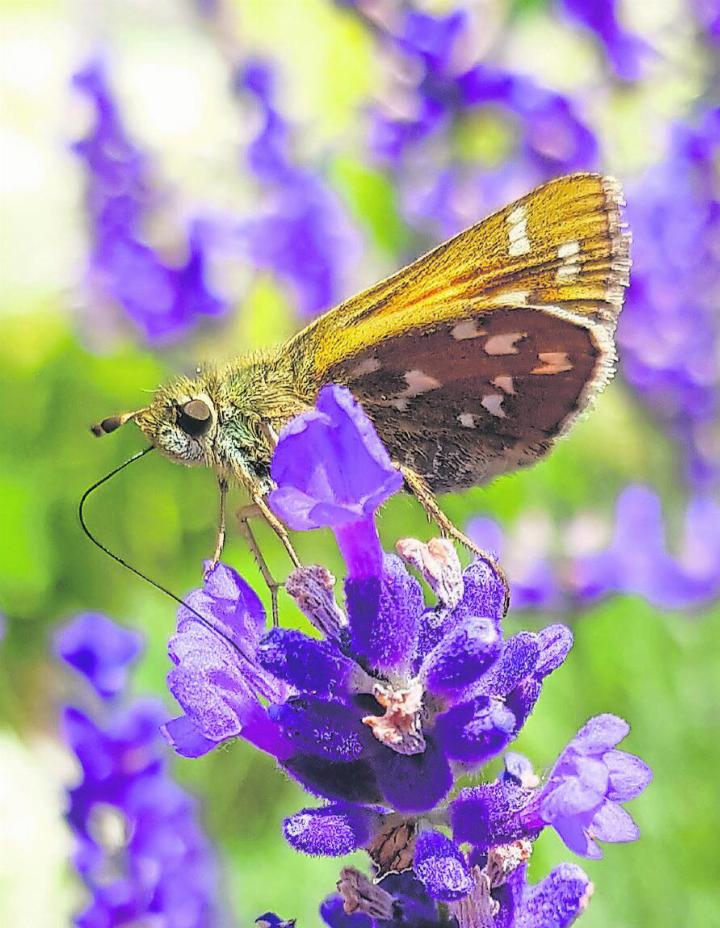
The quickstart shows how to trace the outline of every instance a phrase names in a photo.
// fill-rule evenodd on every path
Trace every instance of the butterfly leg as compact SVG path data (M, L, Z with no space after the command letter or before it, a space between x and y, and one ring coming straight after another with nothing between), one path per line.
M237 513L240 526L271 595L273 622L274 627L279 624L278 611L278 591L281 585L272 576L250 526L249 519L257 517L263 517L282 542L295 568L300 566L300 561L284 526L271 511L260 494L252 493L253 503L240 509Z
M219 514L215 550L210 564L208 568L205 572L205 577L215 568L219 562L222 554L226 538L226 504L228 489L228 482L223 478L218 478L219 498Z
M431 521L435 522L444 536L448 536L461 544L475 554L485 559L489 559L487 553L483 551L460 530L454 524L441 509L431 489L425 480L413 470L403 465L397 465L403 475L407 488L416 498L420 503Z
M301 563L297 554L291 542L285 527L268 506L263 497L259 495L253 495L253 502L260 514L273 530L283 544L294 567L300 567Z
M278 592L280 585L273 577L264 558L250 525L250 518L257 516L258 512L255 504L241 508L237 514L241 531L247 541L252 554L270 594L273 626L277 627L279 623Z

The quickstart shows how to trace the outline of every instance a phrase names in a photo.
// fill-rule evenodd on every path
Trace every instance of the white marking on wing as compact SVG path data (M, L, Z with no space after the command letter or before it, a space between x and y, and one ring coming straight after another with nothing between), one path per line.
M569 361L567 352L539 352L538 357L541 362L541 366L536 367L531 370L531 374L550 375L572 370L574 365Z
M461 426L465 428L475 428L475 416L471 413L465 412L458 415L458 420Z
M492 298L489 302L495 305L512 306L526 305L529 297L530 291L505 291Z
M504 397L498 394L484 395L480 404L492 415L501 418L505 418L506 414L502 408L502 404Z
M531 249L530 241L527 232L527 215L525 206L521 205L512 210L507 216L506 220L508 227L508 253L512 256L518 256L528 253Z
M578 241L569 241L558 246L557 251L557 255L562 263L558 268L556 274L556 280L560 282L567 279L571 279L579 275L581 270L580 261L578 257L580 253L580 245Z
M418 369L416 369L405 372L404 377L408 386L401 394L405 397L413 397L440 387L441 383L431 376Z
M491 380L492 384L503 391L504 393L513 395L515 394L513 377L508 375L499 375Z
M373 373L379 370L381 367L380 361L374 357L368 357L360 362L354 367L350 371L348 375L350 379L356 379Z
M525 337L526 333L514 332L509 333L503 333L489 337L484 345L485 352L489 355L495 355L518 354L520 350L516 347L515 343Z
M580 250L579 242L575 241L571 241L560 245L557 250L558 257L562 259L579 254Z
M486 333L484 329L478 327L475 320L464 320L454 326L451 330L451 336L456 340L474 339Z

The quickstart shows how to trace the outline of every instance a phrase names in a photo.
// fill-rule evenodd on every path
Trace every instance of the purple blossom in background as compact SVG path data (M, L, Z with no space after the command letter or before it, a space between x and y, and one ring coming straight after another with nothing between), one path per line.
M665 157L646 172L635 188L628 191L628 215L633 233L633 270L627 305L621 317L618 334L623 361L623 375L680 444L686 455L688 474L692 483L706 487L720 480L720 369L717 360L720 355L720 262L717 256L717 242L720 235L720 181L716 167L720 151L720 108L709 109L694 125L675 125Z
M497 207L516 198L535 185L559 174L596 167L598 155L597 141L569 98L538 84L532 77L518 74L492 62L468 58L468 50L478 46L470 19L464 9L437 16L404 7L394 18L377 17L371 5L357 4L358 14L371 29L384 53L396 59L397 86L388 87L383 102L371 108L370 148L378 161L392 173L394 183L399 187L403 214L411 226L446 237ZM487 118L507 137L511 150L487 161L464 153L453 140L464 135L479 136L472 120Z
M62 736L79 761L81 776L79 783L68 791L68 821L75 837L74 864L91 897L86 907L73 921L80 928L110 928L159 921L168 928L212 928L220 923L218 868L213 851L200 825L196 801L172 781L167 768L166 749L158 728L166 715L161 703L151 700L121 700L129 663L139 654L138 635L119 627L100 614L79 615L56 635L56 650L67 664L91 681L102 697L116 696L116 703L104 702L101 712L92 714L68 705L62 714Z
M561 7L571 19L581 24L594 33L603 45L610 65L617 76L626 81L636 81L642 77L645 60L653 53L649 45L637 36L622 28L618 16L618 0L561 0Z
M398 556L362 553L363 546L379 551L373 513L400 483L371 423L344 387L327 387L314 410L300 415L281 432L271 470L278 487L269 500L277 513L296 529L331 526L348 558L344 611L333 597L333 577L320 566L296 569L285 586L322 637L280 627L264 632L264 615L257 597L234 571L219 564L179 613L178 631L169 645L174 666L167 681L185 714L165 727L177 751L194 757L237 735L275 757L281 767L325 804L302 809L284 820L284 838L301 853L338 857L365 848L382 876L399 869L376 886L358 871L346 867L338 885L341 894L323 904L323 917L330 926L434 925L436 900L449 904L460 926L466 925L483 889L489 917L509 912L487 926L549 926L548 912L557 910L568 925L581 909L589 887L583 874L581 890L567 894L567 879L556 874L538 887L509 886L509 875L526 863L538 834L550 824L577 853L597 857L594 839L617 841L635 838L620 802L635 797L649 781L649 770L637 759L613 749L628 727L613 715L592 720L563 752L547 783L541 786L525 759L508 754L505 775L494 783L463 790L449 802L457 777L476 770L507 748L534 709L546 677L564 663L572 644L571 632L561 624L504 638L501 624L508 604L505 581L492 560L479 557L463 572L452 544L439 538L426 544L408 538L397 543ZM425 606L422 588L402 561L418 570L436 595L436 605ZM460 847L474 845L469 858ZM499 895L490 901L488 885Z
M359 235L339 197L316 171L298 164L292 150L291 128L278 109L275 74L268 62L252 60L238 66L234 79L234 92L249 99L260 111L263 123L246 151L247 167L261 185L264 208L260 215L240 222L238 233L241 252L257 268L270 271L289 288L294 303L303 315L313 315L338 301L345 295L348 274L359 260L361 249Z
M617 499L612 537L603 546L597 542L598 526L582 514L558 530L548 531L549 525L538 526L523 520L504 536L501 527L492 519L477 517L469 521L468 533L476 543L502 557L509 581L514 605L521 610L575 610L585 608L609 595L640 595L655 606L667 610L700 608L720 596L720 505L707 495L697 495L687 505L680 549L676 555L667 551L660 499L654 491L643 485L630 485Z
M92 241L87 280L95 312L99 312L104 302L120 307L127 318L149 342L166 342L182 337L202 317L219 315L226 307L208 285L206 278L207 255L200 221L192 221L177 234L184 257L171 264L145 239L143 229L154 212L161 207L159 193L154 189L150 160L125 129L117 103L109 85L105 65L96 58L76 74L73 80L75 88L88 99L93 109L94 121L87 135L72 146L86 168L86 204Z
M716 46L720 45L720 6L716 0L692 0L691 5L696 19L703 30L708 42L712 45Z
M87 679L101 698L108 699L122 693L127 685L130 666L140 654L143 648L142 636L136 631L124 628L99 613L85 613L75 617L57 635L55 641L58 656L67 664Z

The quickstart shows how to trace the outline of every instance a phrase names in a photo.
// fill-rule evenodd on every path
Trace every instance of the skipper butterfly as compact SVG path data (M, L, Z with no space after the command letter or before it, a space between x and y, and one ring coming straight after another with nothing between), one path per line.
M434 494L475 486L542 457L611 378L616 360L614 333L629 277L629 236L621 222L622 193L616 180L584 172L553 180L441 245L397 273L324 314L279 348L246 355L226 364L202 368L195 379L181 377L160 388L148 407L108 419L92 428L100 436L132 419L155 447L175 462L212 467L221 487L221 515L215 559L219 559L224 538L224 498L229 481L241 484L298 563L284 528L263 500L271 487L270 462L278 432L289 419L311 406L323 384L344 383L362 404L414 494L443 531L474 547L440 510Z

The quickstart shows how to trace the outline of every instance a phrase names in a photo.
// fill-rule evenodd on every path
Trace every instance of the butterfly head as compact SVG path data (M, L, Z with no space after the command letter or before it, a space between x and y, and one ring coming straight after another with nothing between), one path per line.
M200 465L213 465L215 461L215 444L218 428L217 404L207 383L180 378L160 388L149 405L139 410L107 418L92 427L92 433L99 437L112 432L130 420L136 424L154 447L173 460L189 466Z

